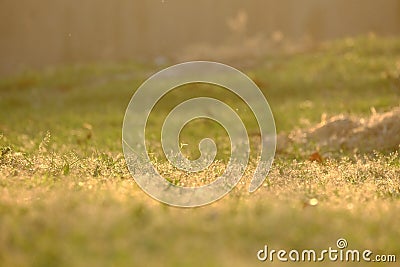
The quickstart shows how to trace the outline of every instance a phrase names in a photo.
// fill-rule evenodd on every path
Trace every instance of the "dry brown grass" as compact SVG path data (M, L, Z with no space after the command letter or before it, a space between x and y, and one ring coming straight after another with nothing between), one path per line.
M375 109L371 107L371 116L367 118L363 118L341 114L327 119L323 117L320 123L308 129L298 130L294 131L288 135L282 134L278 143L278 151L285 151L285 147L291 146L295 143L304 144L311 144L323 150L336 151L343 150L353 152L371 152L375 150L384 151L397 151L400 147L400 107L396 107L389 111L384 113L377 113Z

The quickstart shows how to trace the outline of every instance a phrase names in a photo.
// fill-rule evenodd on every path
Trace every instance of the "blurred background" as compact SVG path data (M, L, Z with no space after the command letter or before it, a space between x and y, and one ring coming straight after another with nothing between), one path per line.
M322 41L354 35L371 34L386 36L400 34L400 0L387 0L383 1L369 0L306 0L302 1L292 0L217 0L188 1L184 0L120 0L116 1L98 0L43 0L39 1L21 0L1 0L0 7L1 22L0 27L0 75L7 75L28 69L59 65L92 62L107 62L135 60L159 64L197 59L223 61L227 63L246 64L251 63L261 55L282 49L289 50L297 50L312 46Z

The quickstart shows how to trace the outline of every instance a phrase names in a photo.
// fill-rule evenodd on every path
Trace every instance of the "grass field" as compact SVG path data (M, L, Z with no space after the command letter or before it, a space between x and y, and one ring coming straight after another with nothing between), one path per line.
M225 133L218 125L203 120L184 129L180 140L187 145L183 151L191 158L198 156L197 143L204 137L215 137L220 148L216 163L207 172L193 175L176 171L164 161L158 141L162 122L171 107L193 96L211 96L222 100L238 110L250 134L253 152L244 180L227 196L214 204L194 209L175 208L156 202L138 188L125 165L121 144L121 131L124 112L136 88L158 69L153 66L135 63L72 66L40 71L28 71L12 77L2 77L0 83L0 266L272 266L271 262L259 263L256 253L266 245L275 249L325 249L336 246L336 239L346 238L350 249L370 249L375 254L394 254L400 262L400 160L398 148L359 153L343 150L332 151L322 162L308 160L310 154L319 149L311 144L295 144L283 154L278 151L270 174L262 187L251 195L244 186L254 170L258 137L253 116L237 98L216 87L199 85L176 89L158 104L149 121L147 130L150 150L155 153L154 160L159 170L177 184L208 183L222 173L230 150ZM400 39L381 38L370 36L331 42L300 53L282 53L262 59L256 67L241 69L255 80L268 100L275 117L278 133L284 135L296 129L309 127L321 121L321 116L331 116L342 113L367 118L373 106L378 112L388 111L400 104ZM342 266L346 263L325 261L325 265ZM390 263L369 263L368 266L386 266ZM309 262L296 265L308 266Z

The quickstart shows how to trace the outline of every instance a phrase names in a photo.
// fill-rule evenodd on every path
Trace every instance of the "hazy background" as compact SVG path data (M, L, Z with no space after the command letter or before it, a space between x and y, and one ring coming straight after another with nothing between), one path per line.
M362 34L395 35L400 33L400 0L303 0L249 0L205 0L199 1L177 0L119 0L115 1L97 0L0 0L0 59L0 75L9 74L26 69L73 63L108 61L137 60L161 64L192 59L213 59L227 61L233 57L239 61L259 56L284 46L289 49L301 44L314 44L320 41L342 37Z

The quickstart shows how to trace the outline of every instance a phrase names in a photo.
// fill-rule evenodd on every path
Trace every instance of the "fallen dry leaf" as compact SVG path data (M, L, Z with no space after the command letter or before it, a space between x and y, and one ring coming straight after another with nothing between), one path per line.
M316 152L312 153L309 157L310 162L311 161L315 161L321 163L323 162L323 158L322 157L319 153L320 152Z

